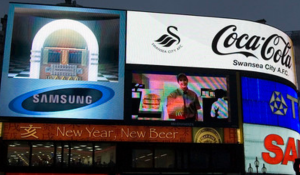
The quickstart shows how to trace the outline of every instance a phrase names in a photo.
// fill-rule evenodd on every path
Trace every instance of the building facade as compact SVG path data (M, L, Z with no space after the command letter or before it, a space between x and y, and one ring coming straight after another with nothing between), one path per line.
M8 175L59 174L150 174L209 174L213 173L230 174L260 173L275 174L294 174L294 160L298 158L299 118L299 99L294 47L292 41L287 34L275 28L259 23L241 20L121 10L100 9L11 3L6 32L5 50L3 60L0 97L0 114L2 123L1 148L0 171Z

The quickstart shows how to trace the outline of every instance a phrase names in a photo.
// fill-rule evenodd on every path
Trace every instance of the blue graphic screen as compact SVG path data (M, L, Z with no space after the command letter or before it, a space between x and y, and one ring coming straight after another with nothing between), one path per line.
M242 77L242 92L243 114L243 119L245 123L260 124L279 126L284 127L300 132L299 118L298 103L298 97L296 91L292 88L283 84L271 81L253 78Z

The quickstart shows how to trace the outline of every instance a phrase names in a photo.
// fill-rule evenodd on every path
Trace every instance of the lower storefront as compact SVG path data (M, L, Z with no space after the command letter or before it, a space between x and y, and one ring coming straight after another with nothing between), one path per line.
M2 143L6 153L5 160L2 157L2 171L9 173L23 173L27 172L34 173L43 173L47 172L56 173L86 173L121 174L144 172L160 173L165 172L187 172L191 173L208 172L219 172L237 173L242 171L243 163L242 145L234 144L220 144L216 145L208 144L204 145L200 144L184 144L178 143L174 144L166 143L149 143L117 142L53 142L45 141L41 142L31 141L6 141Z
M30 175L43 174L47 175L74 174L78 175L93 174L121 175L142 174L198 174L219 173L224 174L231 173L242 173L244 170L243 144L237 143L236 136L236 130L220 128L162 127L157 127L153 126L149 127L119 126L112 127L97 125L46 124L10 123L4 125L3 137L1 141L1 154L0 171L8 175Z

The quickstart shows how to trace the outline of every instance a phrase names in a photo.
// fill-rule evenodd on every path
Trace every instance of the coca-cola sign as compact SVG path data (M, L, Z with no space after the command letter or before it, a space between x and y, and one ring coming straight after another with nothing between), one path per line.
M126 64L145 65L172 66L179 67L184 69L189 68L205 68L244 71L265 74L282 78L291 82L297 87L296 76L293 43L287 34L273 27L260 23L242 20L219 18L195 16L155 13L138 12L129 11L127 14L127 37ZM158 43L166 44L170 42L170 47L165 47Z
M218 32L214 38L212 42L212 48L213 52L219 55L223 55L240 54L244 55L246 57L253 57L259 59L259 57L267 61L272 61L275 63L280 62L282 66L290 69L292 66L292 58L290 54L291 44L282 37L277 34L273 34L267 37L256 35L250 35L246 33L238 34L237 29L238 29L236 25L230 25L225 27ZM220 45L224 48L230 48L235 51L222 51L219 49ZM260 54L258 57L254 54L258 50ZM285 46L283 48L278 46L281 44Z

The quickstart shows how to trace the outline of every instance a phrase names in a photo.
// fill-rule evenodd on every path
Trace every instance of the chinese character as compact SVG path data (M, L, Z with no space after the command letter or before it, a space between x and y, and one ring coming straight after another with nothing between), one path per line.
M39 138L34 134L38 133L36 131L36 129L41 129L41 127L33 127L33 125L29 125L29 127L19 127L25 130L27 132L25 133L21 133L21 137L24 138L30 137L31 136L37 138Z

